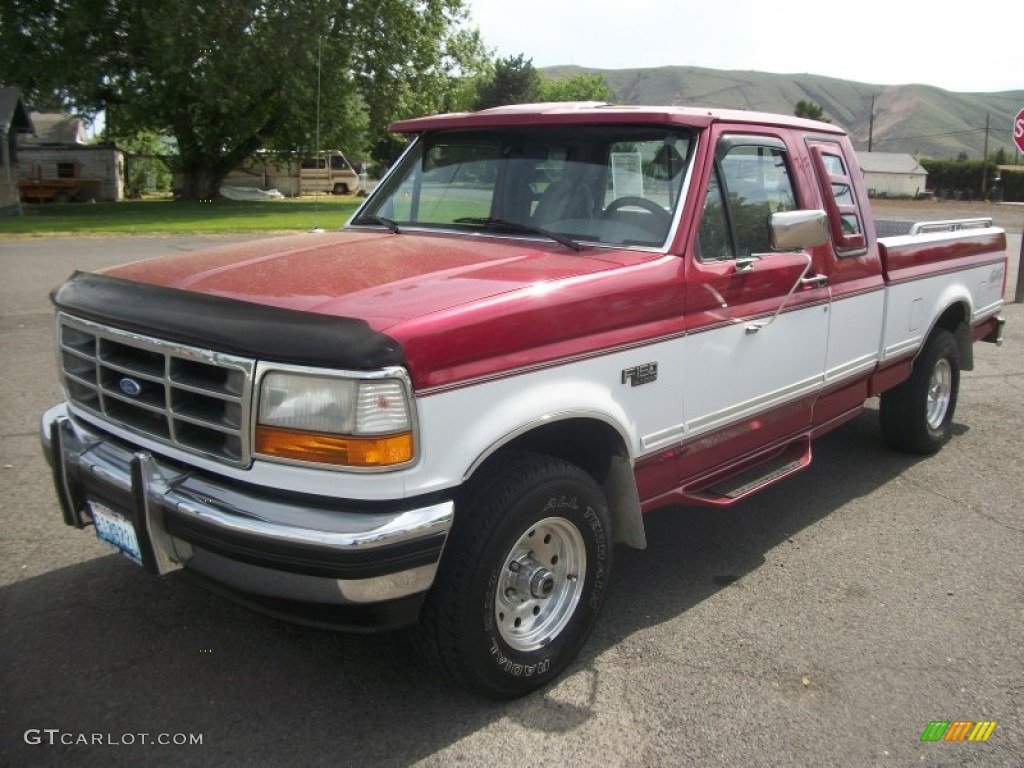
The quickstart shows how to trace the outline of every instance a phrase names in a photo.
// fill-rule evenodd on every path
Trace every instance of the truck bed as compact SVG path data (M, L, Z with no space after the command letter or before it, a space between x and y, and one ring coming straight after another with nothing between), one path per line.
M952 311L961 314L955 319L971 327L977 327L998 313L1005 287L1006 234L1003 229L991 226L991 219L966 219L932 222L878 222L880 231L894 232L902 227L904 234L891 234L878 238L878 248L887 287L880 358L883 363L916 353L931 330L931 323L942 320L944 314ZM966 369L970 369L970 361L964 361Z
M929 272L959 271L979 266L1004 262L1006 247L1005 231L992 225L991 218L979 218L928 222L877 220L879 254L887 283L924 276ZM940 260L943 266L936 265Z

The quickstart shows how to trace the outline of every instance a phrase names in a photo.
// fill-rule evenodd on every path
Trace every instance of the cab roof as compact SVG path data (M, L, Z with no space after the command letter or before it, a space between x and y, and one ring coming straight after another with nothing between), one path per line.
M390 125L389 130L394 133L413 134L447 129L490 128L543 125L579 125L660 124L703 128L717 122L743 123L797 128L822 133L844 134L843 129L831 124L778 114L740 110L694 107L664 106L626 106L600 102L553 102L545 103L510 105L474 112L450 113L398 121Z

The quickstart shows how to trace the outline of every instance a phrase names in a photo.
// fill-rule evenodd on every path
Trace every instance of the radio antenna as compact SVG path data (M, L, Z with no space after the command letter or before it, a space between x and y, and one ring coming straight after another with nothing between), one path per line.
M315 150L315 161L318 172L321 160L320 149L320 130L321 118L320 114L321 104L321 70L322 36L318 34L317 67L316 115ZM324 233L323 228L319 226L319 184L314 189L314 222L313 227L308 231L311 233Z

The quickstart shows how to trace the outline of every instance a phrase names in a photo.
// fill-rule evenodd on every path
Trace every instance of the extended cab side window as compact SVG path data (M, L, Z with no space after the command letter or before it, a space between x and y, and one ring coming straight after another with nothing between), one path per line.
M714 169L709 179L697 241L697 255L703 261L743 258L752 254L770 252L769 221L772 213L797 209L796 199L787 165L784 145L778 140L759 138L724 136L717 147Z
M861 210L855 195L852 177L841 146L837 142L825 141L809 142L825 205L829 218L832 238L838 257L854 256L864 253L866 244Z

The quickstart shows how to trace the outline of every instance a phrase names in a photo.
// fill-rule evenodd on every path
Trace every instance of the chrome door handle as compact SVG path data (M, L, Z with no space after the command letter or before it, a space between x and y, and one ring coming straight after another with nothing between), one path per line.
M800 278L800 284L804 286L823 287L827 285L828 279L826 275L812 275Z

